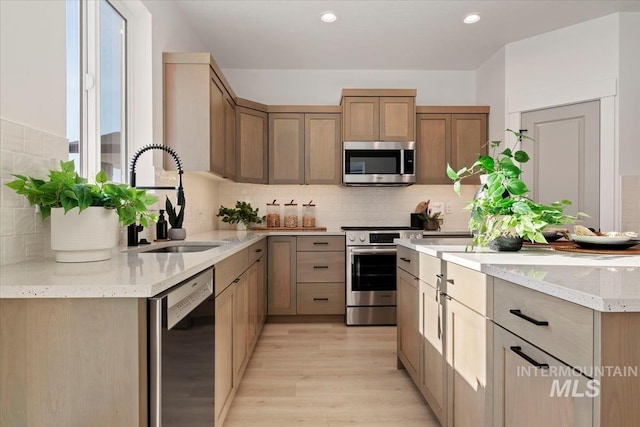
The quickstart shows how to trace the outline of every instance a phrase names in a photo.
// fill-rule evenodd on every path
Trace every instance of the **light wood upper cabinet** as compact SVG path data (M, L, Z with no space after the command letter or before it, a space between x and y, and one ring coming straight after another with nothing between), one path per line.
M269 113L269 184L339 184L341 180L340 113ZM277 107L282 110L287 107Z
M225 96L224 101L225 136L225 145L224 152L225 164L224 171L225 169L224 177L232 179L236 178L236 117L235 109L236 107L234 101L229 96Z
M268 167L267 127L268 123L267 114L264 112L241 106L236 107L236 136L237 160L236 179L238 182L259 183L267 183L268 179L267 171Z
M185 171L209 171L225 177L234 171L227 169L230 164L226 158L234 155L234 148L228 144L228 135L235 133L235 124L227 119L227 110L233 107L233 96L224 84L224 79L210 54L201 54L164 53L163 57L164 75L163 103L164 107L164 144L176 150L182 161ZM165 155L165 169L174 170L175 166L172 159Z
M380 97L380 141L415 141L415 97Z
M415 141L415 90L394 90L390 89L376 90L354 89L344 89L342 93L343 119L343 141Z
M340 133L341 135L341 114L337 113L319 114L305 114L305 177L304 182L307 184L341 184L341 163L342 155Z
M487 153L487 121L488 117L486 113L446 113L448 108L455 110L455 107L418 107L418 112L416 122L417 129L416 152L417 164L416 179L418 184L450 184L451 180L446 176L446 167L449 163L455 171L464 166L470 166L477 159L478 155ZM479 179L475 177L464 181L469 184L479 183ZM424 109L444 112L430 113L419 113ZM479 109L487 107L466 107L470 110Z
M379 97L346 97L343 103L344 127L344 141L376 141L380 139L379 124L380 124L379 101Z
M305 135L304 128L304 114L298 113L273 113L269 115L269 184L299 184L304 182L304 139Z

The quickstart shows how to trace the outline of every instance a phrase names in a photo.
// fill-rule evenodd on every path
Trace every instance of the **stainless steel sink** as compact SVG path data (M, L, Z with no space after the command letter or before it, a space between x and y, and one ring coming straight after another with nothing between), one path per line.
M222 246L218 244L209 244L207 245L181 245L169 246L147 250L141 252L150 253L175 253L198 252L204 251L215 248Z
M174 244L158 247L157 246L141 247L136 248L129 251L140 253L177 253L200 252L224 246L225 242L220 243L204 242L184 242L186 243Z

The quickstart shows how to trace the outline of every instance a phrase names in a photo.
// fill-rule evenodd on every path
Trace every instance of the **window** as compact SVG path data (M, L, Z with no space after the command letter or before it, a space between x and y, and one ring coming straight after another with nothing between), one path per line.
M67 0L67 137L69 141L69 158L74 159L79 173L84 176L93 177L98 170L103 169L107 174L110 181L121 182L126 181L127 153L127 57L128 35L127 20L122 8L117 7L117 3L106 0Z

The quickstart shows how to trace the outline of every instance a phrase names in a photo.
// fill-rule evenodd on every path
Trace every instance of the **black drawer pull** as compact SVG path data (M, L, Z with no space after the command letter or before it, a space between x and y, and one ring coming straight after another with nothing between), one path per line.
M315 269L327 269L330 267L326 265L317 265L312 267Z
M328 298L315 298L314 296L313 300L316 301L327 301L330 299Z
M313 242L314 245L327 245L330 243L328 242Z
M261 260L262 259L257 259L256 262L260 262Z
M442 274L436 274L436 277L439 279L443 279L444 277L444 275Z
M520 346L513 346L509 348L515 353L531 364L537 368L544 369L548 369L549 365L545 363L540 363L536 361L529 356L525 354L522 350Z
M240 278L235 278L237 279L233 280L233 283L238 283L240 280Z
M538 326L547 326L549 325L548 321L539 321L532 318L526 315L521 313L521 310L517 309L512 309L511 308L510 313L525 320Z
M258 253L262 252L262 251L261 247L260 249L256 249L255 252Z
M400 257L401 260L405 262L410 263L411 261L412 260L402 257Z

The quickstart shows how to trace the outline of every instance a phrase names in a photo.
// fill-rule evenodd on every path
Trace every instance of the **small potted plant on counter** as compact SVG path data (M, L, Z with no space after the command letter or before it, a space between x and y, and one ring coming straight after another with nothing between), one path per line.
M166 198L165 207L168 217L168 221L171 227L168 231L168 238L171 240L185 240L186 236L186 229L182 228L183 224L185 209L186 199L180 208L180 212L176 212L176 210L171 202L167 196Z
M148 211L148 207L157 201L154 196L147 194L145 190L133 188L125 184L108 183L106 173L100 170L95 178L95 184L88 183L86 179L78 175L73 161L60 161L61 170L50 170L47 180L16 174L12 175L17 179L6 184L18 194L25 196L30 204L39 206L42 221L51 216L51 249L56 252L56 262L84 262L110 259L112 250L117 244L117 222L125 226L138 222L145 227L156 220L156 216Z
M562 209L571 203L568 199L545 205L534 201L527 196L529 189L520 178L522 171L516 163L526 163L529 159L528 154L520 149L515 151L515 146L498 152L502 141L489 141L489 146L493 155L480 155L472 165L455 171L447 164L447 176L454 181L454 190L459 195L462 180L478 173L485 174L481 191L476 192L476 197L464 208L472 213L468 225L473 234L473 245L488 246L493 250L504 251L518 251L522 246L523 240L541 243L547 243L542 231L546 227L552 225L562 225L575 221L578 217L589 216L581 212L574 216L566 215ZM518 132L506 129L517 138L516 145L524 139L534 140Z
M223 222L231 224L242 224L246 230L253 224L260 224L267 218L264 216L259 216L259 208L253 209L250 203L241 201L237 201L235 207L236 208L228 208L221 205L218 212L217 217L221 217Z

